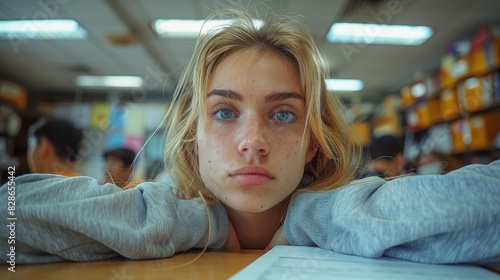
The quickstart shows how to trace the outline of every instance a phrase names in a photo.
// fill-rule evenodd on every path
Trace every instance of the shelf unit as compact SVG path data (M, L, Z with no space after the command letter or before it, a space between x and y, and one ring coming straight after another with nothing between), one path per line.
M409 156L410 161L419 152L428 152L435 150L465 159L466 163L481 162L487 162L500 158L500 34L494 33L499 29L489 26L482 26L466 39L451 45L443 59L439 70L428 74L401 89L400 94L402 106L401 112L404 116L403 126L406 132L407 147L419 147L412 150L418 150Z

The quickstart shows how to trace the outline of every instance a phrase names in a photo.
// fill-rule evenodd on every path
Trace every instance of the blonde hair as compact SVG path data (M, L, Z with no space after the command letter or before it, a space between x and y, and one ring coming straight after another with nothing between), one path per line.
M303 183L295 192L310 191L324 191L348 184L354 176L356 160L361 154L361 146L357 136L342 116L344 106L338 97L329 93L323 80L329 75L325 60L316 45L308 29L298 17L272 15L272 21L266 21L262 27L256 26L248 13L232 10L223 10L213 14L208 19L228 18L232 20L229 25L199 37L192 58L182 76L173 98L171 107L166 116L168 121L166 133L165 164L168 173L176 184L179 198L191 199L203 196L210 202L218 202L217 198L205 188L201 178L198 164L196 139L199 120L204 109L208 81L213 71L220 61L229 54L242 50L254 50L258 53L270 50L279 54L296 68L300 76L300 83L304 94L307 112L305 133L309 130L311 137L308 142L318 147L318 152L311 162L307 163Z

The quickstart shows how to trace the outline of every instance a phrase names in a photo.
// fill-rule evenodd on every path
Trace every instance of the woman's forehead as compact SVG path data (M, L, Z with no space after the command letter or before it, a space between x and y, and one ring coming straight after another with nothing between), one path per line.
M210 75L208 82L207 94L214 89L222 89L243 90L252 87L278 91L294 91L302 94L300 82L299 71L286 59L275 51L269 50L259 51L251 50L242 50L232 53L219 62Z

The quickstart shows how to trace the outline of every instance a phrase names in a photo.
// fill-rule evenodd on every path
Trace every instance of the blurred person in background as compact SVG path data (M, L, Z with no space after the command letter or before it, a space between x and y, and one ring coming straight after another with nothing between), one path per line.
M133 162L137 154L133 150L126 148L117 148L105 152L103 155L106 165L103 179L102 183L112 183L122 188L126 188L132 177L133 173Z
M358 173L357 178L363 178L373 176L377 176L383 178L387 178L399 176L405 172L405 160L403 155L404 147L404 143L401 138L391 135L384 135L374 140L365 151L368 151L368 165L362 171Z
M42 119L30 127L28 134L28 146L27 159L30 171L34 173L45 173L56 174L71 177L80 175L75 170L75 164L79 158L78 150L83 137L82 131L75 127L73 123L62 120L54 120Z

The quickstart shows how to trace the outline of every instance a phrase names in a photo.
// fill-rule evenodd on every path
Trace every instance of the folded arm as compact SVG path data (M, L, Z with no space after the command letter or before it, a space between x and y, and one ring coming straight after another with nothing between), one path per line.
M410 176L386 182L376 177L354 182L346 187L322 193L305 193L297 195L291 205L285 221L285 233L288 240L292 245L304 245L317 246L343 253L369 257L378 257L384 255L413 261L435 263L454 263L469 262L491 264L500 264L500 160L488 165L471 165L445 175L428 175Z
M132 189L123 190L111 184L99 185L97 180L87 177L66 177L50 175L33 174L16 178L15 199L15 244L16 262L21 263L51 262L67 260L84 261L106 259L120 255L132 259L144 259L169 257L175 253L193 248L204 248L208 243L208 248L218 249L223 247L227 233L227 219L223 208L219 205L208 207L208 213L203 202L192 200L177 200L171 188L165 184L155 183L143 183ZM0 212L3 217L8 217L7 208L7 185L0 187ZM6 245L11 231L5 226L0 228L0 242ZM7 246L1 246L0 259L5 262Z

